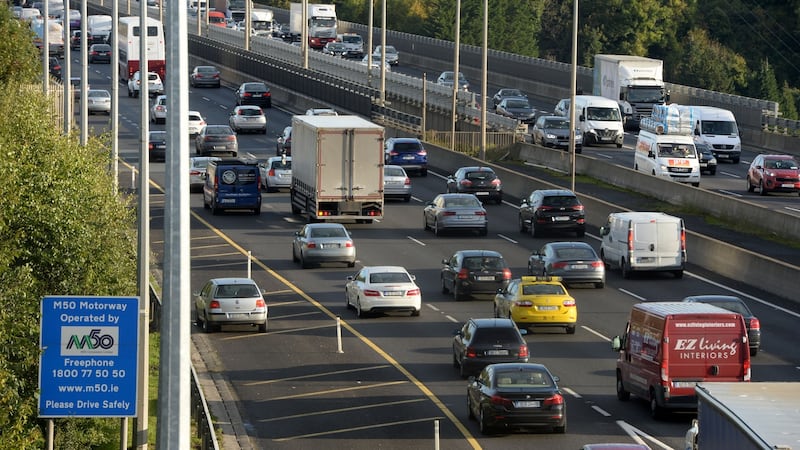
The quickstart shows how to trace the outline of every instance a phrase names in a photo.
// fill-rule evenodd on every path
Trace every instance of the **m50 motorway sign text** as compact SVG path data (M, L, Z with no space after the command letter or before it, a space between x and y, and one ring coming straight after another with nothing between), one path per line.
M40 363L40 382L39 416L44 418L67 417L136 417L138 363L139 297L46 296L41 300Z

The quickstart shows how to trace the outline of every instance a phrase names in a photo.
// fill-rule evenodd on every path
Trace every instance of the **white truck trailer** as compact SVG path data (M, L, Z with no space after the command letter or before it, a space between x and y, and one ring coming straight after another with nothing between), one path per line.
M717 383L699 383L695 388L698 401L698 413L696 422L686 435L685 446L686 450L752 450L783 449L788 450L800 448L800 382L763 382L735 383L719 382Z
M593 95L601 96L618 101L623 117L623 122L626 129L638 129L640 118L650 116L654 105L663 105L669 100L669 96L665 89L663 78L663 61L639 56L623 55L597 54L595 58L593 77Z
M309 2L307 12L307 38L309 47L316 49L321 49L329 42L335 41L337 37L337 18L334 4L310 4ZM301 35L303 30L302 9L302 3L290 3L290 30L292 34L297 36Z
M274 14L272 10L266 9L253 9L251 12L251 34L259 36L271 36L274 28Z
M293 214L305 214L309 221L355 221L359 223L371 223L374 219L382 219L384 206L383 183L384 147L384 128L357 116L294 116L292 120L292 182L290 190L290 201Z

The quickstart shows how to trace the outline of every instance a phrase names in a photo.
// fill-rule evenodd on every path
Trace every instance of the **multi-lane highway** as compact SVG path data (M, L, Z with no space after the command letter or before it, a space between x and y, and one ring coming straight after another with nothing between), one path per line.
M410 269L422 290L424 308L420 317L382 316L359 319L344 307L344 279L355 271L336 264L306 271L291 261L290 238L302 224L291 214L286 192L265 194L261 216L234 213L216 217L202 207L201 194L192 194L191 285L195 291L210 277L245 275L247 251L254 256L253 277L269 293L270 331L263 335L245 327L229 327L221 333L205 335L195 326L192 338L210 350L203 356L211 370L222 372L238 399L238 407L255 448L432 448L437 422L442 448L535 448L572 449L588 442L633 442L638 438L654 448L680 448L690 417L680 416L661 422L650 419L644 401L618 402L614 388L614 355L608 340L623 331L631 304L645 300L676 300L691 294L733 293L711 268L690 267L683 280L657 275L625 280L612 271L605 289L572 288L579 309L579 329L573 336L545 329L526 335L534 361L546 364L560 379L567 398L568 426L565 436L535 432L484 437L467 417L464 382L451 364L450 344L453 332L466 318L492 315L490 299L458 302L440 292L440 261L459 249L486 248L500 251L509 262L516 277L524 273L529 252L548 240L573 239L570 235L534 239L516 231L516 208L509 204L489 205L490 236L457 235L438 237L422 229L422 204L445 189L441 171L432 170L427 178L413 178L414 198L410 203L390 202L384 220L370 225L350 225L358 251L358 266L396 263ZM792 343L800 317L798 310L779 300L760 297L756 287L736 286L735 295L744 296L763 326L762 351L753 361L753 381L797 381L800 369L800 350ZM124 185L138 162L139 100L121 96L120 100L120 149L123 160L121 181ZM291 115L277 104L268 111L268 134L239 136L240 153L263 159L275 153L275 137L290 121ZM194 89L189 92L190 108L201 111L209 123L225 123L234 100L231 89ZM163 250L164 164L151 162L151 204L152 247L158 256ZM89 83L93 88L110 88L109 65L92 65ZM108 120L105 116L91 116L89 125L101 130ZM341 354L336 337L336 318L341 316L342 332ZM590 227L585 240L596 246L597 227ZM620 152L599 148L586 151L614 155ZM163 129L165 125L151 125L151 129Z

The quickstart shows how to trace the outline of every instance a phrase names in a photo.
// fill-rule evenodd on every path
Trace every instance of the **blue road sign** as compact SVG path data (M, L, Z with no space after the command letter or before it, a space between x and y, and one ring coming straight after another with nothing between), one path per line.
M39 416L45 418L68 417L132 417L137 415L137 389L139 342L139 297L46 296L41 300L40 362L39 385L40 390L39 407Z

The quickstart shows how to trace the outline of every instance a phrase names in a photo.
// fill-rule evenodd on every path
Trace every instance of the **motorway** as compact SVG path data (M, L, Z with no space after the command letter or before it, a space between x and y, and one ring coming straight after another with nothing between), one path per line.
M535 239L516 231L516 210L512 204L488 205L490 236L457 235L438 237L421 229L422 205L445 188L442 172L433 168L427 178L413 178L414 198L410 203L391 202L382 221L371 225L349 225L357 245L358 265L398 264L407 267L416 277L423 293L423 311L419 318L391 315L359 319L345 308L343 289L345 277L356 271L336 264L305 271L291 261L290 238L302 224L290 212L287 192L265 194L261 216L235 213L215 217L202 207L202 194L191 194L191 288L196 291L210 277L245 276L248 250L254 258L253 277L269 294L270 332L261 335L246 327L229 327L221 333L206 335L193 326L192 339L211 351L202 356L211 370L221 372L238 399L238 407L255 448L432 448L437 420L442 449L473 448L498 449L532 448L575 449L588 442L645 442L653 448L679 449L690 420L686 414L665 421L650 420L645 401L618 402L614 388L614 355L608 339L623 332L631 304L646 300L676 300L691 294L732 293L744 297L762 323L762 351L753 361L753 381L798 381L800 368L800 349L793 343L800 317L800 308L760 296L757 287L737 286L735 292L709 268L689 267L683 280L657 275L625 280L612 271L605 289L570 288L578 303L579 327L575 335L540 329L526 336L533 360L547 365L560 379L566 394L569 424L565 436L537 432L480 436L476 423L466 418L465 383L451 365L450 346L453 331L468 318L491 316L489 298L457 303L439 291L440 260L461 249L484 248L500 251L510 263L515 277L524 274L528 254L547 240L575 238L561 235ZM120 96L121 184L125 185L138 161L139 100ZM266 111L269 121L267 135L239 135L240 154L261 158L274 155L275 137L290 121L291 113L277 106ZM226 123L234 93L225 86L221 89L194 89L189 92L190 108L201 111L209 123ZM164 164L151 162L151 245L160 265L163 251ZM92 65L89 83L94 88L110 88L109 65ZM100 131L108 125L106 116L91 116L89 125ZM597 224L591 224L585 239L597 248ZM342 317L342 353L336 339L336 317ZM599 148L587 152L618 153ZM151 125L151 129L163 129L165 125Z

